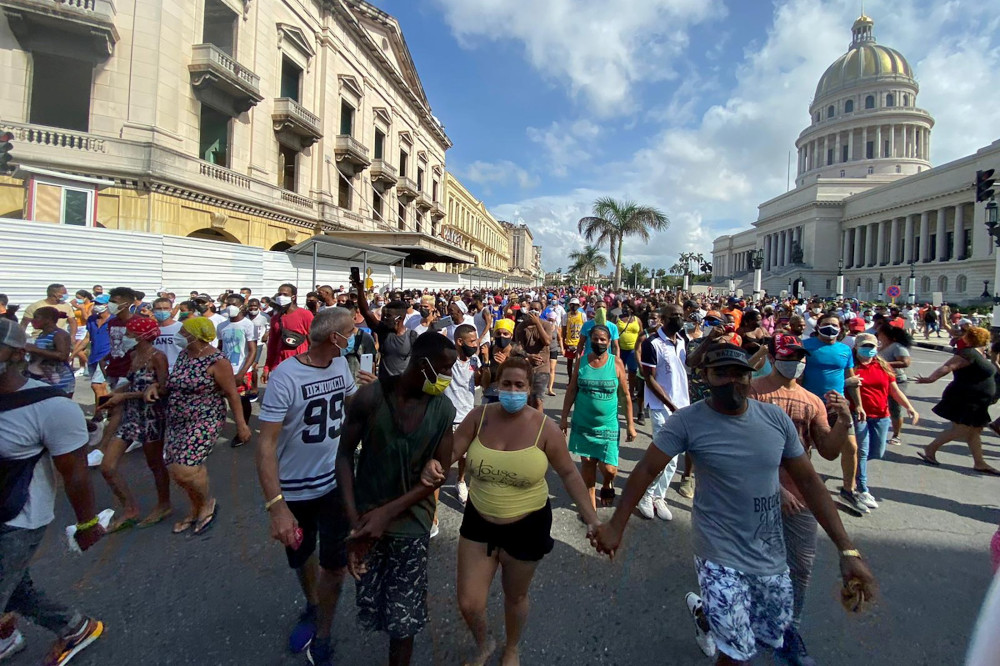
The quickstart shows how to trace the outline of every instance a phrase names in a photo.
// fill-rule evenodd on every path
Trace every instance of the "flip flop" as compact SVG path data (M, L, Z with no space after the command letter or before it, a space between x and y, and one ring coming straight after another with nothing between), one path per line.
M983 474L995 476L1000 476L1000 471L992 468L983 469L973 468L973 471Z
M918 451L917 454L920 459L926 464L931 466L938 467L942 464L936 460L931 458L921 451Z
M113 526L109 526L107 533L114 533L126 530L136 526L139 521L135 518L128 518L120 522Z
M218 513L219 507L217 500L211 514L203 519L199 520L193 531L193 535L199 535L203 534L213 526Z
M195 518L186 518L178 524L173 527L172 532L174 534L180 534L185 532L193 526L195 522Z
M142 529L150 527L157 524L161 522L172 515L172 511L168 511L151 520L149 519L145 519L141 521L137 524L137 528Z
M614 486L602 487L599 493L599 497L602 507L610 507L614 505L614 501L616 496L616 492Z

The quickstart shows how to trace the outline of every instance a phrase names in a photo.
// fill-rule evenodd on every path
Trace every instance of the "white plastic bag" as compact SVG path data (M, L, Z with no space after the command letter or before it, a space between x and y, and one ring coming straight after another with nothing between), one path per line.
M83 553L74 536L78 527L74 524L66 527L65 532L70 551L76 553ZM102 511L98 514L98 521L102 528L107 529L115 513L113 509L109 508Z

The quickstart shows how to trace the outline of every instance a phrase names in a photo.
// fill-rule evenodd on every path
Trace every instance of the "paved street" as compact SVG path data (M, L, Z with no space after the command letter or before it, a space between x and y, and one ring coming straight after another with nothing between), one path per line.
M111 536L83 556L69 555L60 537L62 526L72 521L64 496L33 571L37 583L106 622L106 634L73 664L220 664L286 665L307 663L285 652L286 635L296 619L301 595L280 547L269 539L251 446L234 451L222 443L207 463L221 508L217 526L204 537L172 536L169 523ZM940 469L921 464L914 452L942 428L930 410L946 383L909 387L923 421L904 432L904 443L870 466L870 485L883 506L864 519L841 515L881 583L882 600L872 614L849 618L838 603L837 560L832 546L823 535L801 634L820 664L960 664L990 574L988 545L1000 517L996 506L1000 480L974 474L965 444L950 444L939 455ZM614 563L598 557L584 540L584 531L556 475L548 475L553 494L555 551L542 562L532 589L532 610L522 650L524 664L707 664L692 638L692 626L683 601L685 591L696 589L691 549L690 502L672 492L669 499L676 518L671 523L632 519L624 548ZM441 534L431 543L430 624L417 641L415 664L458 664L472 645L455 603L455 550L461 516L452 484L442 492ZM355 623L353 583L347 582L335 626L339 664L385 664L386 638L361 634ZM129 454L124 467L147 510L152 506L152 481L139 453ZM52 636L29 625L26 634L31 646L13 664L36 664ZM619 489L650 439L648 421L638 442L623 446ZM927 374L948 357L944 352L916 350L912 374ZM832 491L838 485L839 465L814 459ZM501 632L502 609L496 584L490 607L492 625ZM565 385L565 374L558 379L559 396L548 401L546 412L557 418ZM93 474L101 507L111 505L111 495L96 470ZM998 437L986 435L987 457L998 465ZM81 381L79 399L88 403L91 394Z

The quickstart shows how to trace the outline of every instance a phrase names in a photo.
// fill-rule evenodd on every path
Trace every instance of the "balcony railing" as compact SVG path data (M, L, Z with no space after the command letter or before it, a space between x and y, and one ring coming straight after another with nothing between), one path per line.
M299 206L310 209L314 209L314 202L310 199L286 190L283 190L280 195L282 200L293 204Z
M250 189L250 178L224 167L219 166L208 162L200 162L200 174L241 188Z
M88 60L103 60L112 54L114 46L119 38L114 22L116 11L112 0L0 0L0 8L4 9L9 27L25 51L50 50L53 43L58 44L61 53L78 54Z
M274 110L272 114L275 132L290 134L298 138L299 147L303 148L311 146L322 137L321 121L319 117L308 110L299 102L290 98L275 98L274 103Z
M20 143L99 153L105 153L105 140L90 134L42 126L2 123L0 127L4 131L9 131L13 133L15 142Z
M245 112L264 98L260 93L260 77L228 55L212 43L193 45L192 58L189 68L195 88L201 90L213 88L232 99L234 110L238 113Z

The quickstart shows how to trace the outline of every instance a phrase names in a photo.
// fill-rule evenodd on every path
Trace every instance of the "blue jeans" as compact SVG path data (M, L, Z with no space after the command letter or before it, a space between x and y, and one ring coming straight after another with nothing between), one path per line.
M885 453L890 422L889 416L879 418L869 418L864 421L855 424L855 431L858 449L857 486L858 492L868 492L867 479L867 464L869 459L882 459Z

